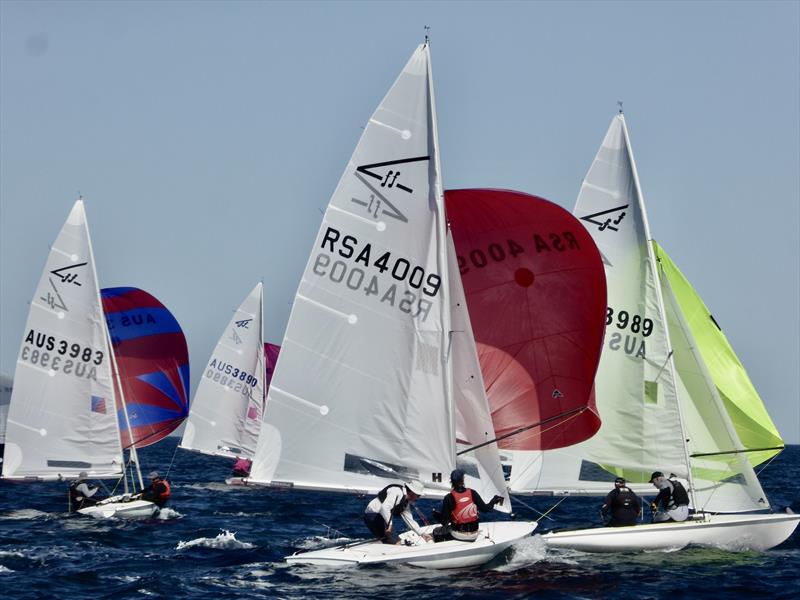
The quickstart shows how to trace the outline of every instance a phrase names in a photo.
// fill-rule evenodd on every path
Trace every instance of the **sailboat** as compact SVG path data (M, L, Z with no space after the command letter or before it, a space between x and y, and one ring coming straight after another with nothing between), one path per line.
M253 459L264 413L265 392L268 386L278 347L264 342L262 322L263 304L263 285L258 283L235 312L219 340L210 358L195 394L187 424L179 447L189 450L216 456Z
M608 302L605 345L596 381L597 403L603 423L597 435L582 444L559 450L542 452L511 478L511 490L519 492L548 490L557 493L607 494L614 476L622 476L635 485L644 485L655 470L670 474L685 481L695 513L685 522L652 523L630 527L599 528L547 533L543 537L550 546L602 552L682 548L690 544L762 550L774 547L788 538L797 526L800 516L790 512L773 512L753 469L782 450L784 444L743 368L711 313L668 255L652 239L624 115L616 114L581 188L574 214L583 221L603 254L608 282Z
M5 453L1 477L12 480L55 481L77 478L81 472L87 472L92 479L112 478L124 480L124 493L77 511L97 518L151 516L158 508L151 502L130 497L135 491L144 488L137 456L135 436L128 440L132 470L129 483L124 461L122 421L127 432L132 431L125 395L102 304L83 201L77 200L51 249L42 275L33 297L16 368L7 422Z
M327 208L294 301L274 375L248 483L288 489L374 494L389 484L420 479L427 497L441 497L449 491L448 474L458 466L467 472L466 485L478 491L482 497L507 496L456 259L445 216L428 42L419 46L370 119ZM376 540L287 556L292 564L353 565L376 563L401 563L434 568L462 567L484 563L535 530L536 522L481 523L481 534L476 542L448 541L428 544L407 532L401 537L411 545L388 545ZM471 450L456 457L457 440L467 444ZM502 510L511 511L508 499Z

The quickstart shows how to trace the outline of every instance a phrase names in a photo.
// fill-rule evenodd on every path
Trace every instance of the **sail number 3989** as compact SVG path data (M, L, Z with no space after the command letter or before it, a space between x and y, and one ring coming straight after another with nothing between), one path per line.
M637 314L631 315L628 311L622 310L616 312L610 305L607 309L606 325L610 326L614 323L618 329L623 330L627 328L633 333L637 333L641 332L643 337L648 337L653 332L653 321L648 318L643 318Z

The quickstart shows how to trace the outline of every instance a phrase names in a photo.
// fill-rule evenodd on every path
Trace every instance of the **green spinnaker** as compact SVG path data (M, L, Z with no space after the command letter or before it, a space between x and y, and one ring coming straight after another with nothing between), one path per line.
M742 444L748 450L747 455L750 465L755 466L768 460L780 452L784 445L783 441L745 370L722 331L701 298L665 251L653 240L653 247L659 262L677 299L684 317L698 346L701 355L731 419Z

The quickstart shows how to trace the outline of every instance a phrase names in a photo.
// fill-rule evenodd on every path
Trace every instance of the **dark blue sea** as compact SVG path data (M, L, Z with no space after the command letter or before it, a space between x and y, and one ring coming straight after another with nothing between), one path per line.
M328 537L358 539L366 534L359 517L368 499L334 494L229 487L222 483L230 469L230 461L175 450L178 439L172 438L141 452L144 471L166 470L175 456L169 476L174 488L171 503L158 519L139 521L99 521L67 514L67 485L55 483L16 484L0 481L0 597L9 599L38 598L292 598L539 598L717 598L722 597L797 598L800 587L800 535L797 531L786 543L768 552L733 552L695 547L672 552L596 555L548 549L536 534L484 567L457 571L432 571L405 566L327 569L307 566L287 567L282 557L297 550L321 547ZM790 446L759 476L774 507L790 506L800 512L800 446ZM598 499L568 498L539 525L542 529L595 523ZM542 512L551 507L557 498L522 498L523 503ZM518 518L535 519L537 513L517 502L514 509ZM435 503L423 501L419 503L427 514Z

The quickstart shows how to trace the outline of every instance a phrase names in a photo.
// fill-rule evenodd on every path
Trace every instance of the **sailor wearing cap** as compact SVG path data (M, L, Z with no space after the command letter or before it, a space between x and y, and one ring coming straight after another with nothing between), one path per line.
M673 476L666 478L662 472L657 471L652 473L650 482L660 491L650 506L653 513L653 522L684 521L688 518L689 510L689 496L683 485Z
M400 541L393 531L393 518L400 516L408 527L427 541L432 539L431 535L423 532L411 514L410 507L424 493L424 485L419 481L413 480L402 484L391 484L382 489L368 504L363 518L365 523L373 535L385 543L394 544Z

